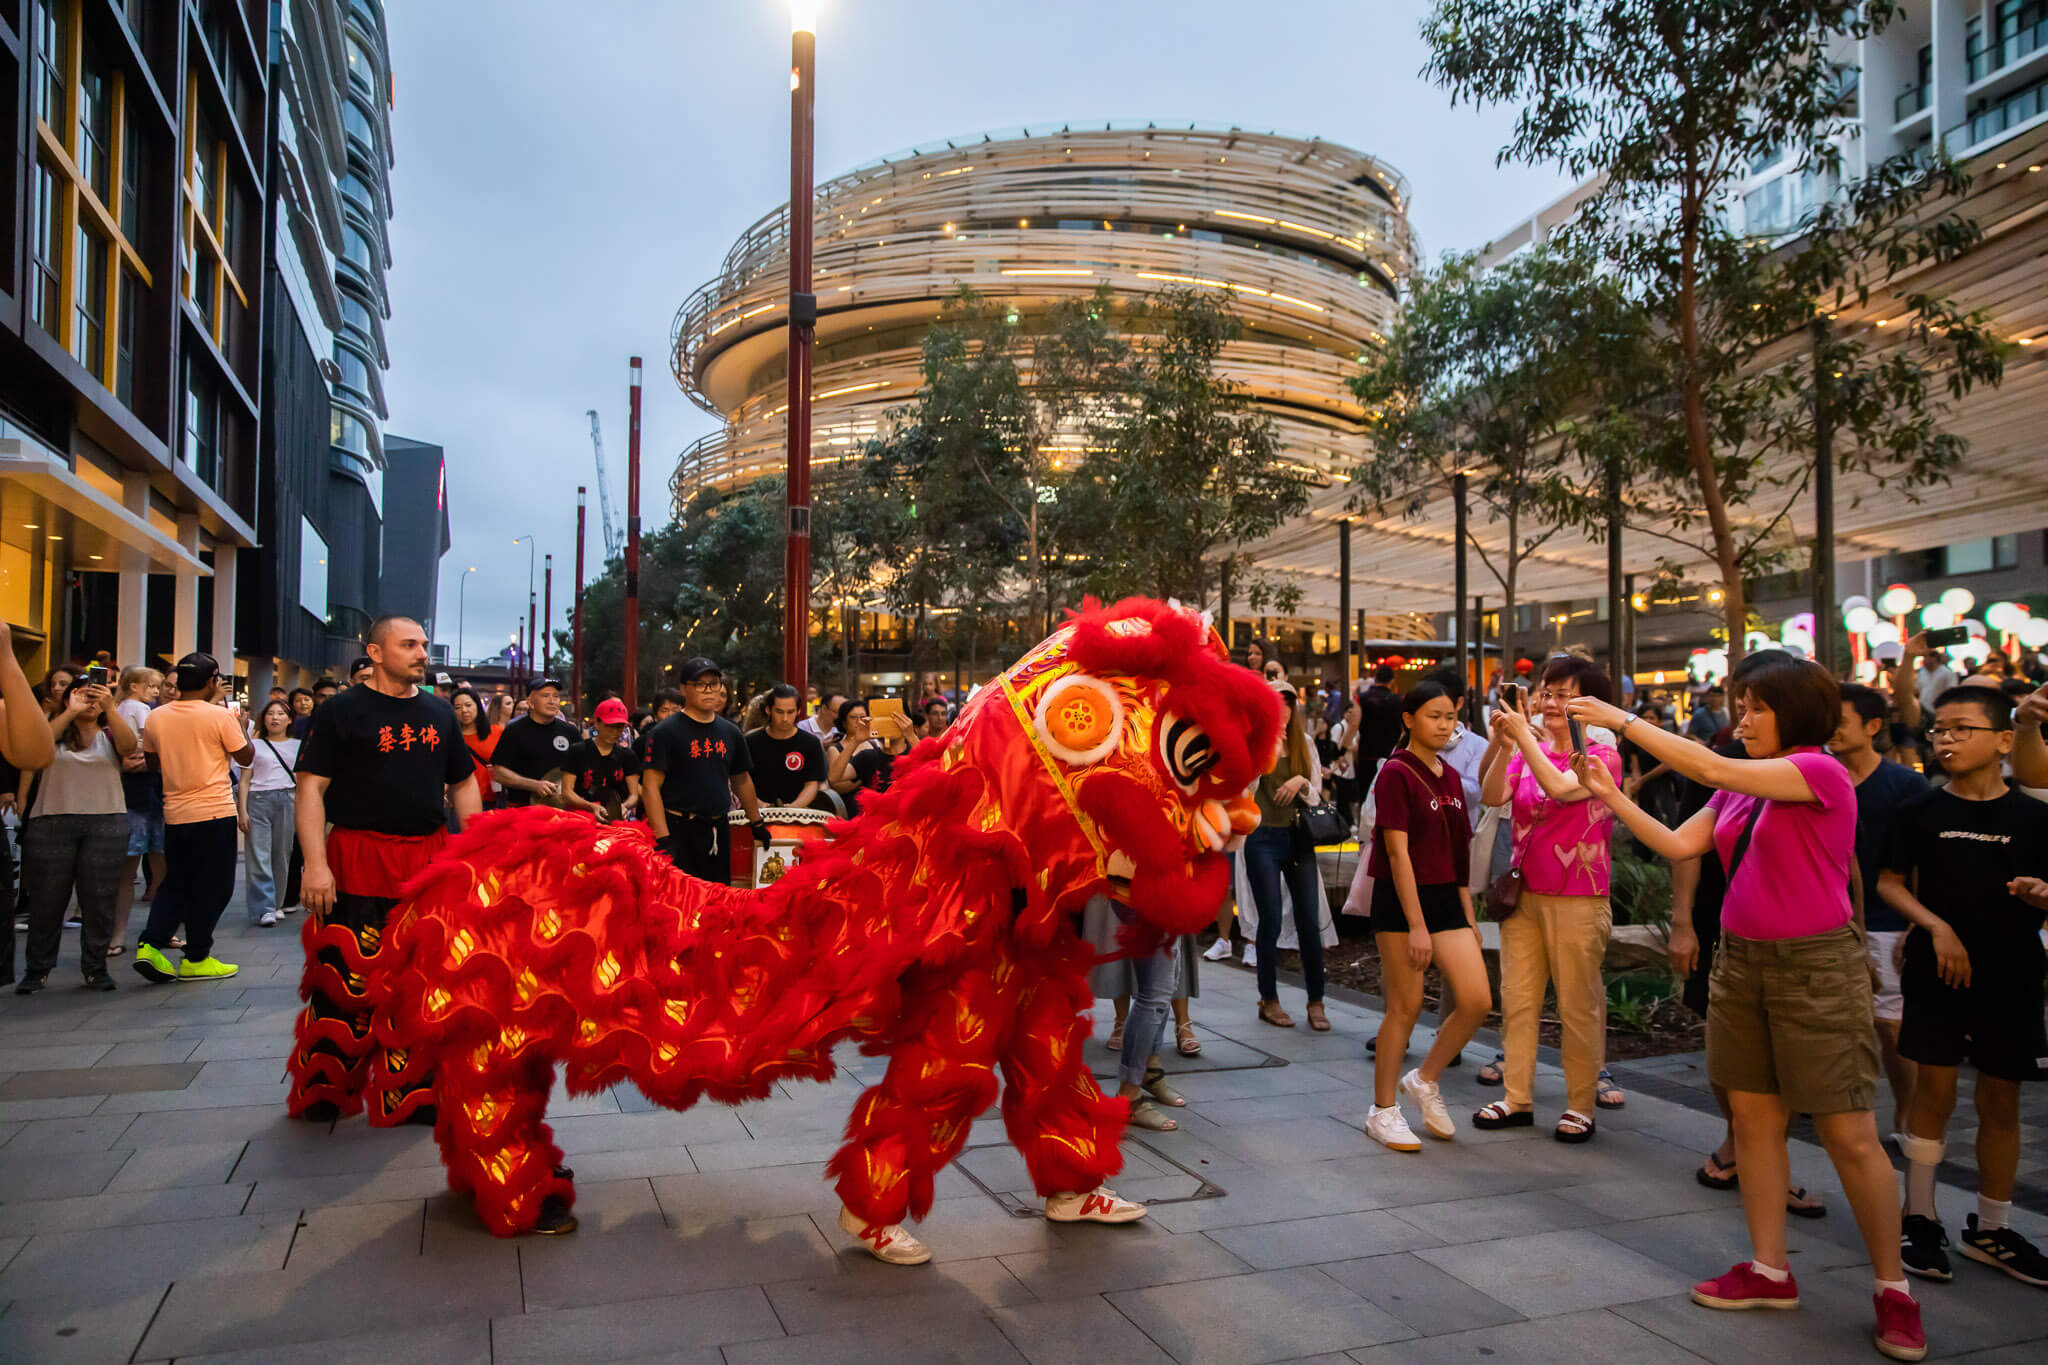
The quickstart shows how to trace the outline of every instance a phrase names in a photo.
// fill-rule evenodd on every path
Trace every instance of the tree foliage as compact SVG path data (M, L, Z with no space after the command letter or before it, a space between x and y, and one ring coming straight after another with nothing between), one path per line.
M1644 319L1617 281L1584 252L1545 244L1486 271L1477 255L1455 254L1410 279L1402 316L1384 345L1371 352L1351 385L1367 408L1370 457L1352 472L1357 505L1415 515L1463 470L1476 513L1505 535L1496 550L1475 536L1470 545L1503 591L1501 658L1513 662L1519 577L1525 562L1561 529L1599 516L1602 499L1587 490L1584 461L1612 445L1613 400L1628 390L1644 339Z
M1947 476L1963 445L1940 428L1945 401L2001 376L2002 352L1982 321L1927 293L1905 291L1902 324L1884 338L1830 333L1814 356L1805 345L1814 324L1894 283L1913 268L1953 260L1979 241L1977 227L1946 208L1968 185L1951 163L1897 158L1843 184L1844 148L1854 135L1852 70L1839 57L1900 17L1896 0L1440 0L1422 28L1433 52L1424 73L1450 89L1455 102L1523 104L1503 160L1554 164L1599 186L1565 233L1602 257L1651 319L1650 374L1632 407L1637 429L1609 453L1628 462L1634 517L1718 566L1732 652L1740 652L1747 614L1743 579L1785 548L1784 523L1810 476L1816 380L1830 387L1838 468L1882 475L1887 489L1907 496ZM1736 225L1731 218L1738 183L1784 157L1814 194L1815 207L1797 223Z

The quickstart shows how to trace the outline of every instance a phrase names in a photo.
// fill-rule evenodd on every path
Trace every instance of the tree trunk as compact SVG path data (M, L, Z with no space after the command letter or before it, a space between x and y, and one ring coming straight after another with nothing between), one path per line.
M1697 291L1699 239L1696 217L1701 210L1695 195L1685 206L1682 232L1679 307L1679 333L1682 367L1681 388L1688 457L1707 515L1724 593L1723 605L1728 635L1726 652L1731 672L1742 656L1746 631L1746 602L1726 502L1714 468L1711 444L1705 421L1701 373Z
M1518 530L1519 509L1511 505L1508 516L1508 540L1502 584L1504 595L1499 635L1503 681L1515 681L1517 609L1517 584L1520 561Z

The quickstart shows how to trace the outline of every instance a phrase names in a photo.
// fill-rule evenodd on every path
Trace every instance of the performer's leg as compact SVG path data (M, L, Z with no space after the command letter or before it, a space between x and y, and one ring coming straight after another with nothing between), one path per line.
M544 1118L555 1072L551 1058L540 1057L491 1076L468 1065L455 1052L443 1057L437 1082L439 1119L435 1129L451 1188L473 1193L479 1217L494 1235L508 1236L537 1231L556 1234L574 1231L576 1224L568 1212L574 1201L574 1187L560 1168L562 1155Z
M935 1176L963 1147L972 1121L995 1101L998 1088L995 1067L1007 1022L992 968L980 966L960 971L950 982L925 992L919 1016L905 1021L901 1034L908 1040L894 1051L883 1080L860 1095L847 1126L847 1140L827 1167L845 1207L862 1223L886 1228L908 1217L922 1218L930 1211Z
M1104 1094L1090 1073L1082 1052L1089 1030L1090 995L1086 984L1086 945L1079 958L1058 948L1021 966L1012 986L1023 991L1002 1059L1004 1082L1002 1112L1010 1139L1022 1155L1040 1196L1093 1191L1123 1166L1119 1145L1128 1115L1128 1102Z
M366 976L381 942L383 919L395 901L338 892L331 910L309 918L302 934L308 958L299 994L307 1003L296 1024L294 1049L287 1066L293 1081L287 1109L292 1116L319 1119L350 1115L361 1109L372 1046Z

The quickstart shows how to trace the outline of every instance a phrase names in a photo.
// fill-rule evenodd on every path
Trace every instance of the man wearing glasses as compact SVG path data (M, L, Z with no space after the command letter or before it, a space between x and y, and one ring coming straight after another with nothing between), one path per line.
M757 839L765 843L767 836L750 771L750 754L740 728L719 713L726 695L722 670L710 658L692 657L681 665L683 709L660 722L650 733L645 771L642 775L643 804L651 831L679 869L691 876L724 886L731 878L728 811L737 796Z

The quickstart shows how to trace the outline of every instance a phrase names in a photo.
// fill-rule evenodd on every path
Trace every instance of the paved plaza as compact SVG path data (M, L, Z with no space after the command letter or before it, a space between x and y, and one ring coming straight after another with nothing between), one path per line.
M1806 1303L1799 1313L1717 1314L1691 1305L1687 1286L1746 1254L1738 1202L1691 1179L1714 1125L1690 1108L1639 1092L1587 1148L1553 1143L1546 1128L1479 1134L1400 1156L1365 1139L1371 1010L1333 1000L1331 1035L1259 1025L1249 972L1208 968L1194 1012L1206 1049L1177 1082L1191 1100L1180 1132L1130 1140L1119 1192L1153 1202L1151 1218L1130 1228L1047 1224L995 1119L980 1121L921 1230L937 1257L922 1269L885 1268L848 1244L822 1171L854 1096L882 1063L848 1054L845 1076L830 1086L794 1085L761 1105L667 1114L628 1089L554 1106L555 1130L578 1174L581 1232L565 1239L496 1240L448 1193L429 1133L287 1122L283 1075L300 961L296 917L272 931L249 930L231 908L221 950L243 973L221 985L146 988L121 960L117 995L76 991L75 932L45 994L0 997L0 1355L6 1361L483 1362L658 1360L703 1365L925 1361L1224 1365L1276 1361L1869 1361L1870 1275L1823 1155L1795 1147L1795 1177L1831 1197L1826 1220L1792 1223L1793 1262ZM2010 1363L2048 1360L2048 1296L1959 1258L1955 1283L1920 1287L1934 1356ZM1484 1097L1465 1066L1444 1087L1461 1122ZM1546 1068L1538 1098L1546 1121L1558 1105L1558 1076ZM1952 1235L1972 1201L1951 1188L1942 1196ZM2023 1212L2016 1225L2048 1240L2048 1218Z

